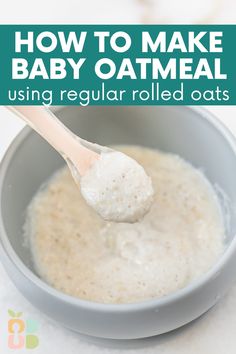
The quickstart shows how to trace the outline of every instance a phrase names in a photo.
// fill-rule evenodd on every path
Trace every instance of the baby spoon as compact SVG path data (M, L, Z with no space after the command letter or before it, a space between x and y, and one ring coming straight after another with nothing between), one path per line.
M76 183L80 185L81 193L86 201L100 216L106 220L120 222L133 222L137 221L146 214L152 203L153 189L150 177L147 176L142 166L138 164L135 160L120 152L95 144L89 142L72 133L69 129L60 122L52 112L44 107L34 106L8 106L7 108L21 118L45 139L52 146L59 152L66 162Z

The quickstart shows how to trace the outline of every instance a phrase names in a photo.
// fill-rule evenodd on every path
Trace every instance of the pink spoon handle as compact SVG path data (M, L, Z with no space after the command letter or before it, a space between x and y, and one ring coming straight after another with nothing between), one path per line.
M74 134L64 125L58 119L52 112L43 107L35 106L10 106L6 107L22 119L29 125L60 153L67 162L70 161L78 171L80 176L84 176L94 161L98 159L99 154L87 148L80 143L80 138Z

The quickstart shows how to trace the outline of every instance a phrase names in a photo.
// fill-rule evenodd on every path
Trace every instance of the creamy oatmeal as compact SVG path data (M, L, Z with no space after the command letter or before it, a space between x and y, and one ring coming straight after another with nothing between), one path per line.
M107 153L103 153L82 178L80 182L82 195L86 201L103 219L118 222L135 222L142 218L149 210L152 204L154 192L151 179L146 173L142 166L133 159L126 155L117 151Z
M128 303L141 301L153 298L159 298L182 288L207 271L215 262L224 249L224 228L220 209L215 192L203 174L179 157L154 150L133 146L124 146L116 148L134 159L143 166L151 178L155 195L150 211L139 221L132 224L107 222L97 215L86 203L66 167L58 171L38 193L29 206L26 224L26 236L30 238L33 257L38 274L54 287L66 293L83 299L105 303Z

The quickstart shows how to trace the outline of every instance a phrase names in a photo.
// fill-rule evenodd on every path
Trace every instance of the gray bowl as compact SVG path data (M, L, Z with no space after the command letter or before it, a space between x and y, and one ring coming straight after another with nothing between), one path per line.
M186 107L96 107L80 108L72 107L59 110L58 115L73 131L86 139L105 145L114 144L138 144L179 154L197 167L202 168L213 185L217 184L230 198L230 206L226 207L226 198L222 198L222 207L227 217L227 235L225 252L216 264L203 276L183 289L163 298L132 304L113 305L96 303L82 300L66 295L54 289L38 277L32 263L29 249L24 246L22 228L24 221L26 207L42 183L64 163L58 154L43 140L28 128L24 129L17 137L8 150L0 166L0 251L1 261L13 282L29 301L50 317L68 328L83 334L104 338L123 339L142 338L167 332L177 328L193 320L211 308L229 288L235 279L236 253L236 240L235 236L236 222L235 210L236 200L235 178L236 174L236 146L235 139L212 115L201 109L194 109Z

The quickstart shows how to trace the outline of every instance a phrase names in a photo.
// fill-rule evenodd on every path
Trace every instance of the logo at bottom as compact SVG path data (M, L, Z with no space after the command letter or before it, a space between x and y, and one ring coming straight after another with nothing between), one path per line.
M15 312L10 309L9 308L8 313L10 317L8 321L8 347L11 349L23 349L21 348L32 349L37 348L39 344L39 339L37 335L35 335L38 329L38 322L31 319L23 320L22 315L24 314L21 312Z

